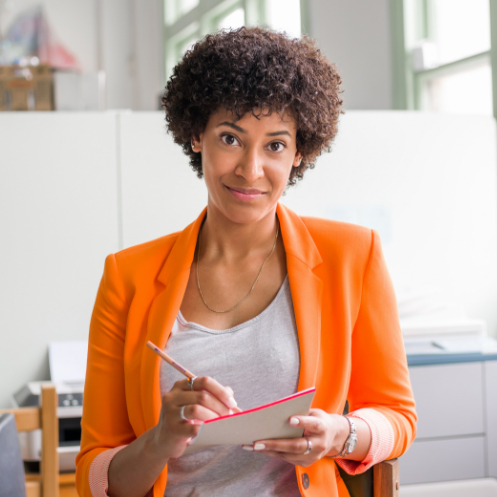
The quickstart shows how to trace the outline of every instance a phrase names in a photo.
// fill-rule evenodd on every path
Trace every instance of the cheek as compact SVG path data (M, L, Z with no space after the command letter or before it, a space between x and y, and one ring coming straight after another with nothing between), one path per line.
M292 165L288 166L287 164L279 164L278 167L272 168L267 171L267 175L273 185L274 189L282 192L286 188L288 181L289 177L293 167Z
M207 156L202 158L202 164L204 180L210 195L212 195L221 188L221 183L235 173L233 173L234 167L228 157L226 157L221 154L212 154L212 153Z

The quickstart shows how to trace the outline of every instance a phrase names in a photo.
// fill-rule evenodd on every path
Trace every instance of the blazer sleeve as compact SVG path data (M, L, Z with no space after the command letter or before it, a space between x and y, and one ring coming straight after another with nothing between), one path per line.
M350 412L363 408L372 408L384 415L393 428L393 447L387 459L398 457L404 453L415 438L417 417L407 364L407 360L400 327L395 292L384 259L378 234L372 229L372 238L369 256L363 278L361 301L356 321L352 333L352 361L351 376L348 397Z
M126 325L128 310L123 283L120 277L115 255L110 255L106 258L104 272L99 287L91 319L89 337L88 356L83 405L81 449L76 459L76 482L78 493L81 497L92 497L89 483L90 467L96 456L107 450L128 444L136 438L129 421L125 396L124 373L124 349Z

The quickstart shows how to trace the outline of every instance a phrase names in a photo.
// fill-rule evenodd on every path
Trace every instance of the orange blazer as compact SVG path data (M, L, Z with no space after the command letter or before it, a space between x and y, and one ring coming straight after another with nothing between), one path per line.
M352 411L364 407L375 408L390 421L394 433L394 447L389 458L402 455L414 440L417 419L400 328L394 291L384 260L378 234L364 227L328 220L299 216L279 203L277 209L287 260L287 267L300 345L300 367L299 390L316 386L313 407L332 413L342 413L347 398ZM206 212L206 208L197 219L182 231L107 256L90 324L88 359L83 408L81 450L77 458L77 486L80 496L91 497L88 480L90 466L95 457L105 450L129 443L157 424L161 406L159 376L160 358L145 346L148 340L164 348L181 305L189 276L200 226ZM301 494L310 497L348 496L332 458L325 457L308 468L295 467ZM153 497L163 497L167 479L167 465L155 483ZM310 483L306 490L302 485L302 476L306 472Z

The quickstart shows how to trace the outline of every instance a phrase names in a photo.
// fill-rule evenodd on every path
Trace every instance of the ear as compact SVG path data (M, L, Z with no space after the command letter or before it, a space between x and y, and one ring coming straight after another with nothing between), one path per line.
M201 135L196 136L192 136L191 141L192 150L196 153L202 152L201 151L202 147L203 133L199 134Z
M299 167L301 164L303 157L301 153L297 150L297 151L294 158L293 163L293 167Z

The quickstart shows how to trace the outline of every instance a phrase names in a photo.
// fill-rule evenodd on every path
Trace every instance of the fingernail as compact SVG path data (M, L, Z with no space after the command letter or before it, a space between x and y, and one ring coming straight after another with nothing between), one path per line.
M235 399L233 397L229 397L228 400L228 405L232 408L237 407L237 403Z
M265 444L260 443L256 443L254 446L254 450L264 450L266 448Z
M231 409L229 409L229 413L227 414L232 415L233 414L233 410Z
M298 425L299 423L299 419L295 417L291 417L289 423L294 426Z
M249 451L253 451L255 449L250 445L242 445L242 448L245 450Z

